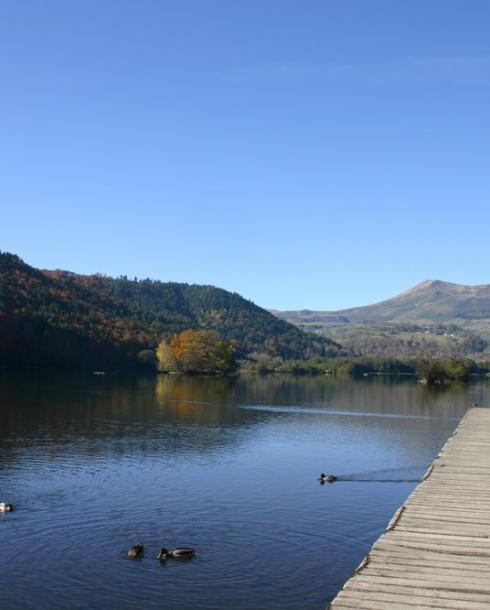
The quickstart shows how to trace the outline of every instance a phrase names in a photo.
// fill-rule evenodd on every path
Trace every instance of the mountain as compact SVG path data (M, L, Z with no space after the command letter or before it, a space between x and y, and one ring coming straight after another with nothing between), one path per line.
M351 355L391 357L415 356L422 348L429 348L440 355L463 356L481 359L490 357L490 285L469 286L435 280L426 280L397 296L375 304L336 311L313 311L309 310L273 312L277 316L296 325L303 330L316 332L319 336L326 335L339 342Z
M476 320L490 318L490 284L469 286L435 280L427 280L420 283L399 295L375 304L336 311L311 311L307 310L295 311L275 312L280 318L298 322L351 323L374 322L380 323L391 322L405 322L409 321L443 323L458 320Z
M50 271L33 268L13 254L0 252L0 364L69 365L95 368L113 365L133 365L137 360L137 354L146 349L154 349L162 337L189 328L203 328L213 330L233 345L238 358L246 359L257 355L287 359L336 354L340 346L327 338L302 331L238 295L215 287L149 280L131 280L125 277L115 278L99 275L80 275L66 271Z

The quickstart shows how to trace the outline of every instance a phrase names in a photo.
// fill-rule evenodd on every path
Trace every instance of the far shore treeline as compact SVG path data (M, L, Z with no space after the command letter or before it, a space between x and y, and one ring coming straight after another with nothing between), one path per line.
M375 375L416 376L423 384L444 383L458 381L466 381L473 376L487 376L490 371L490 362L478 363L470 359L449 357L444 358L422 352L417 357L404 359L388 358L351 357L321 358L299 361L287 361L274 368L269 368L264 365L245 369L252 372L292 374L297 375L347 375L358 377Z
M375 374L417 375L425 383L465 380L472 375L487 374L490 365L463 358L443 357L423 348L414 358L359 358L328 337L304 331L236 294L215 287L94 275L86 276L58 270L48 271L32 268L15 255L0 252L0 367L67 367L91 370L140 370L176 373L230 374L236 372L306 374L347 374L357 376Z
M308 360L292 360L280 362L274 359L260 362L253 361L241 362L241 372L265 374L272 373L302 375L349 375L355 377L375 375L404 375L417 376L422 383L427 384L461 381L466 381L472 376L486 375L490 370L490 363L477 364L474 360L459 358L439 358L426 350L420 352L416 358L406 359L392 359L357 357L316 358ZM188 330L161 341L155 354L151 353L145 357L161 373L191 373L228 374L237 370L237 363L233 357L233 349L212 332Z

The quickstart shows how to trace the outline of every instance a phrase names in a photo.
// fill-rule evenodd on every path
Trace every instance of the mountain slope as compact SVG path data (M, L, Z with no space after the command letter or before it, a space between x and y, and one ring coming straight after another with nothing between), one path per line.
M416 356L421 349L428 349L442 356L468 357L481 359L490 358L490 285L467 286L434 280L427 280L393 298L371 305L337 311L297 311L273 312L278 316L296 325L301 329L330 337L339 342L348 353L358 356L395 358Z
M315 322L330 323L351 323L374 322L378 323L393 322L406 322L410 321L440 323L458 320L478 320L490 318L490 285L467 286L436 280L426 280L397 296L372 305L336 311L296 311L274 312L280 317L295 323Z
M86 276L63 271L43 271L29 266L16 256L8 253L0 253L0 364L59 364L96 367L114 364L133 364L139 351L154 348L162 336L189 328L203 328L215 330L221 337L233 345L239 358L249 357L253 352L284 358L300 358L335 353L339 346L327 338L306 333L237 295L214 287L144 280L140 281L96 275Z

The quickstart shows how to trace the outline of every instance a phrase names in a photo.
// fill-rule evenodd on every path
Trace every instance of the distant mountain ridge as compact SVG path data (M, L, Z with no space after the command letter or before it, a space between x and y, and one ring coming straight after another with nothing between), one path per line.
M42 364L99 367L122 364L130 365L136 363L138 352L155 348L161 337L190 328L214 330L222 338L232 344L239 358L253 358L255 354L283 359L333 355L341 347L330 339L304 332L238 295L216 287L149 280L131 280L125 277L115 278L99 275L81 275L66 271L47 271L31 267L14 254L0 252L0 364L37 365Z
M458 320L478 320L490 318L490 284L478 285L464 285L437 280L425 280L401 294L375 304L335 311L312 311L308 310L294 311L273 311L279 317L295 323L316 322L338 324L346 324L368 322L382 323L391 322L421 322L442 323Z

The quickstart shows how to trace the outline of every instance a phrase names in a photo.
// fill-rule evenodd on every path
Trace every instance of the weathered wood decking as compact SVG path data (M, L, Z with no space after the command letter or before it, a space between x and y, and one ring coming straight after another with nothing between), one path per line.
M490 410L474 408L469 410L417 487L391 521L386 532L382 535L330 606L332 610L351 609L381 610L490 609Z

